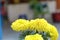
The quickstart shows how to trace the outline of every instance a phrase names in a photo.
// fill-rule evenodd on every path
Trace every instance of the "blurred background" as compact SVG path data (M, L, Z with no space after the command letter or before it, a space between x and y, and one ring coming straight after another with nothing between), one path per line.
M3 0L1 1L0 2L1 3L3 4L1 5L0 5L2 8L2 16L1 14L3 21L3 28L2 26L3 34L3 40L18 40L19 34L18 32L14 32L11 28L11 23L17 19L24 18L25 19L32 20L30 19L40 18L44 18L50 23L56 26L60 34L60 0ZM57 39L60 40L60 38Z

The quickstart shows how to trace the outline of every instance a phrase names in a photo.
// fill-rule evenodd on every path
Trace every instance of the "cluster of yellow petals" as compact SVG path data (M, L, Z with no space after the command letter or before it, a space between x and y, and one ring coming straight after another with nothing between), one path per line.
M27 30L29 25L28 26L29 21L24 19L20 19L16 20L16 21L12 23L11 28L15 31L22 31Z
M34 19L36 20L31 20L30 23L30 29L32 30L36 30L40 32L41 31L47 31L48 29L47 28L47 24L48 24L46 20L44 19Z
M12 23L11 28L16 31L24 31L29 29L30 30L35 30L39 32L49 32L51 36L51 40L57 40L58 36L58 32L55 26L50 24L44 19L40 19L30 20L31 21L23 19L19 19L17 20L16 21Z
M43 40L43 39L42 35L36 34L34 35L27 35L25 38L25 40Z
M51 40L57 40L57 39L59 35L57 30L56 27L50 24L49 25L49 30L48 30L51 36Z
M55 26L50 24L44 19L34 19L36 20L31 20L30 23L31 27L30 25L31 28L29 29L37 30L39 32L43 32L41 31L48 32L49 32L51 37L51 40L57 40L58 36L58 32Z

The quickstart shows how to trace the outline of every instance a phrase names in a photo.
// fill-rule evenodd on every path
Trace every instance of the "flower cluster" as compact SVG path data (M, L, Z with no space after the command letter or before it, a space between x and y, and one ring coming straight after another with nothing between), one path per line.
M39 32L49 32L49 33L51 37L50 39L53 40L57 40L58 36L58 32L55 26L50 24L44 19L40 19L30 20L31 21L23 19L19 19L17 20L16 21L12 23L11 28L16 31L20 31L33 30ZM29 37L29 36L28 35L28 37ZM26 40L27 40L27 39L26 38ZM33 39L32 38L32 40L33 40Z
M25 38L25 40L43 40L43 39L42 35L36 34L32 35L27 35Z
M29 25L28 26L29 22L30 21L23 19L20 19L16 20L16 21L12 23L11 28L16 31L22 31L27 30Z

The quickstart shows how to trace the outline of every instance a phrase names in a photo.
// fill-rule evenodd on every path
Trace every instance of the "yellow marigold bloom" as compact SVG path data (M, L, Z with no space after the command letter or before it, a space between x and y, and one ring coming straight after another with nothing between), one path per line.
M37 34L33 35L27 35L25 38L25 40L43 40L43 37L41 35Z
M48 23L45 19L34 19L36 20L31 20L30 23L30 29L32 30L43 31L47 30L47 27L46 27Z
M20 31L27 30L29 25L28 26L29 21L24 19L20 19L16 20L16 21L12 23L11 28L16 31Z
M51 40L57 40L59 35L58 36L58 32L56 28L56 27L50 24L48 24L49 28L49 30L47 31L49 31L51 36Z

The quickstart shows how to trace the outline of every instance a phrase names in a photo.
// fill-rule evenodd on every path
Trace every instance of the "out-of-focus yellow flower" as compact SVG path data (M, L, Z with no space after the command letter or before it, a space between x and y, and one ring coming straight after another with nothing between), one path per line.
M44 19L36 19L36 22L38 26L36 28L37 31L44 31L48 30L47 27L48 22Z
M48 22L44 19L34 19L36 20L31 20L30 23L30 29L32 30L36 30L40 32L40 31L44 31L48 30L47 27Z
M57 40L59 35L58 36L58 32L56 28L56 27L50 24L48 24L49 28L49 30L48 30L51 36L51 40Z
M27 35L25 38L25 40L43 40L43 37L41 35L37 34L33 35Z
M20 31L27 30L29 25L28 26L29 21L24 19L20 19L16 20L16 21L12 23L11 28L15 31Z

